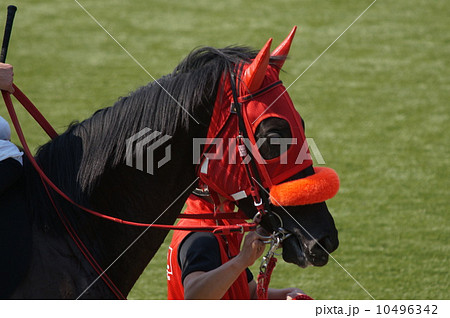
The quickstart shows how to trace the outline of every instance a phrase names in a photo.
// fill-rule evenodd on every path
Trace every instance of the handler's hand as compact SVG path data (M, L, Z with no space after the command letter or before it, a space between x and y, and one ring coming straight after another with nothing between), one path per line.
M244 239L241 251L236 257L242 262L243 266L248 267L254 264L255 261L263 254L265 247L264 243L262 242L261 238L258 234L254 232L250 232Z
M10 93L14 93L14 89L12 85L13 83L13 75L14 75L13 71L13 67L9 64L0 63L0 89L3 90L10 92Z
M286 300L291 300L295 299L296 296L301 295L305 295L305 293L301 290L297 288L288 288L287 291L286 296Z

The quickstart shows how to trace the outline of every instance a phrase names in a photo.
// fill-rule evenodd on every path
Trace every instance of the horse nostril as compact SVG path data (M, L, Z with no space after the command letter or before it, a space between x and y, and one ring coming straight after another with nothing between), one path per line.
M311 253L315 255L321 254L325 252L325 254L332 253L330 252L334 251L334 246L329 236L325 236L313 244L310 249Z
M330 253L334 250L333 245L331 240L327 235L326 237L321 239L319 242L319 243L324 250L329 253Z
M315 244L311 247L309 257L308 257L311 263L315 266L322 266L326 265L328 261L328 257L330 252L328 250L332 244L331 245L331 240L326 237L315 242Z

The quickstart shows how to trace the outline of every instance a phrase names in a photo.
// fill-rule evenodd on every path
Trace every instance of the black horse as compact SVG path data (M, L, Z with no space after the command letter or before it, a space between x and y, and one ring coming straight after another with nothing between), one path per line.
M198 166L193 160L193 139L206 137L217 96L226 94L221 83L231 74L239 75L236 71L237 66L246 65L254 60L259 52L243 47L229 47L222 49L206 47L195 50L178 65L173 72L121 98L112 106L95 112L93 116L79 123L74 123L63 133L40 148L35 157L42 169L57 186L77 203L117 218L147 223L173 224L183 207L185 201L197 184ZM24 159L24 177L3 196L2 201L26 198L26 212L30 225L31 254L28 266L23 271L18 285L9 297L15 299L76 299L109 299L117 297L94 270L66 230L55 210L63 211L66 218L92 255L123 295L127 295L166 237L168 231L163 229L135 227L108 221L84 212L44 186L40 177L27 159ZM324 201L301 206L271 207L282 218L284 229L293 234L284 242L283 255L285 260L301 266L326 264L330 253L338 247L337 229ZM127 139L146 128L171 137L167 142L171 149L171 159L151 174L127 164ZM257 127L256 138L290 135L289 127L277 118L267 118ZM239 199L239 205L251 219L257 211L251 197ZM262 157L269 158L279 155L280 151L270 145L263 145L260 149ZM288 179L304 178L315 173L312 167L308 167ZM166 157L165 147L157 147L153 155L156 163ZM287 56L272 56L269 64L275 67ZM15 211L0 211L3 215Z

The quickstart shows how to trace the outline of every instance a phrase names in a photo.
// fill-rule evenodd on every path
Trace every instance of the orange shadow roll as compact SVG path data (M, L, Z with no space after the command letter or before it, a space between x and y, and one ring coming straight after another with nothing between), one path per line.
M337 174L333 169L326 167L314 167L315 174L307 177L275 185L270 190L270 199L272 204L278 206L293 206L313 204L325 201L335 196L339 189L339 178Z

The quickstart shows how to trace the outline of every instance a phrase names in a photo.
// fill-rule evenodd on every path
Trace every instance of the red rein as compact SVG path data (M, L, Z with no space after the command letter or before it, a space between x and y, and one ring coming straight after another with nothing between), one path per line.
M240 225L230 226L214 226L202 228L200 227L180 227L169 225L165 225L150 223L133 222L113 217L107 215L90 209L80 205L74 201L57 187L47 176L36 161L30 151L12 103L9 93L2 91L3 97L7 108L16 131L25 153L33 166L40 176L44 183L49 186L57 193L66 200L78 208L86 212L101 218L114 222L131 226L146 227L151 227L167 229L204 231L213 232L217 234L225 234L238 231L243 232L251 231L256 228L256 224L250 223L244 223ZM58 135L50 124L28 98L13 84L15 90L14 95L17 99L39 124L52 139L56 138ZM212 215L200 214L192 214L188 216L179 215L180 218L209 218L213 219L236 218L236 214L228 214Z
M143 227L155 227L160 228L193 231L206 231L226 235L232 232L244 232L256 230L257 223L246 223L235 225L222 226L196 227L182 227L176 226L133 222L109 216L87 208L75 202L63 192L48 178L34 158L30 151L17 116L9 92L2 91L3 98L21 144L27 157L39 175L45 188L49 198L62 223L77 246L93 268L118 299L126 299L119 289L108 276L95 259L81 240L61 210L56 205L50 193L49 187L66 200L78 208L86 212L101 218L118 223L127 225ZM13 94L17 99L52 139L56 138L58 135L50 124L33 104L18 87L13 84L15 92ZM268 299L268 286L270 282L270 278L276 262L276 258L272 258L269 263L266 272L258 274L258 279L257 292L258 298L263 300ZM193 214L185 215L181 214L179 218L217 219L236 218L236 213L223 213L217 214L210 213L206 214ZM313 299L306 295L299 295L294 299Z
M62 223L77 246L93 268L111 290L118 299L127 299L100 266L79 237L61 210L56 205L49 190L49 187L66 200L78 208L86 212L101 218L118 223L127 225L143 227L152 227L192 231L206 231L225 235L234 232L244 232L256 230L256 223L247 223L243 220L244 224L225 226L195 227L181 227L148 223L133 222L109 216L87 208L75 202L63 192L48 178L34 158L28 146L18 119L9 92L2 91L3 98L19 139L26 155L30 162L38 173L46 190L48 196ZM56 138L58 135L50 124L34 105L17 86L13 84L15 92L13 94L16 98L52 139ZM222 214L216 215L212 214L192 214L188 216L181 215L178 217L192 218L209 218L213 219L236 218L236 214L232 213Z

